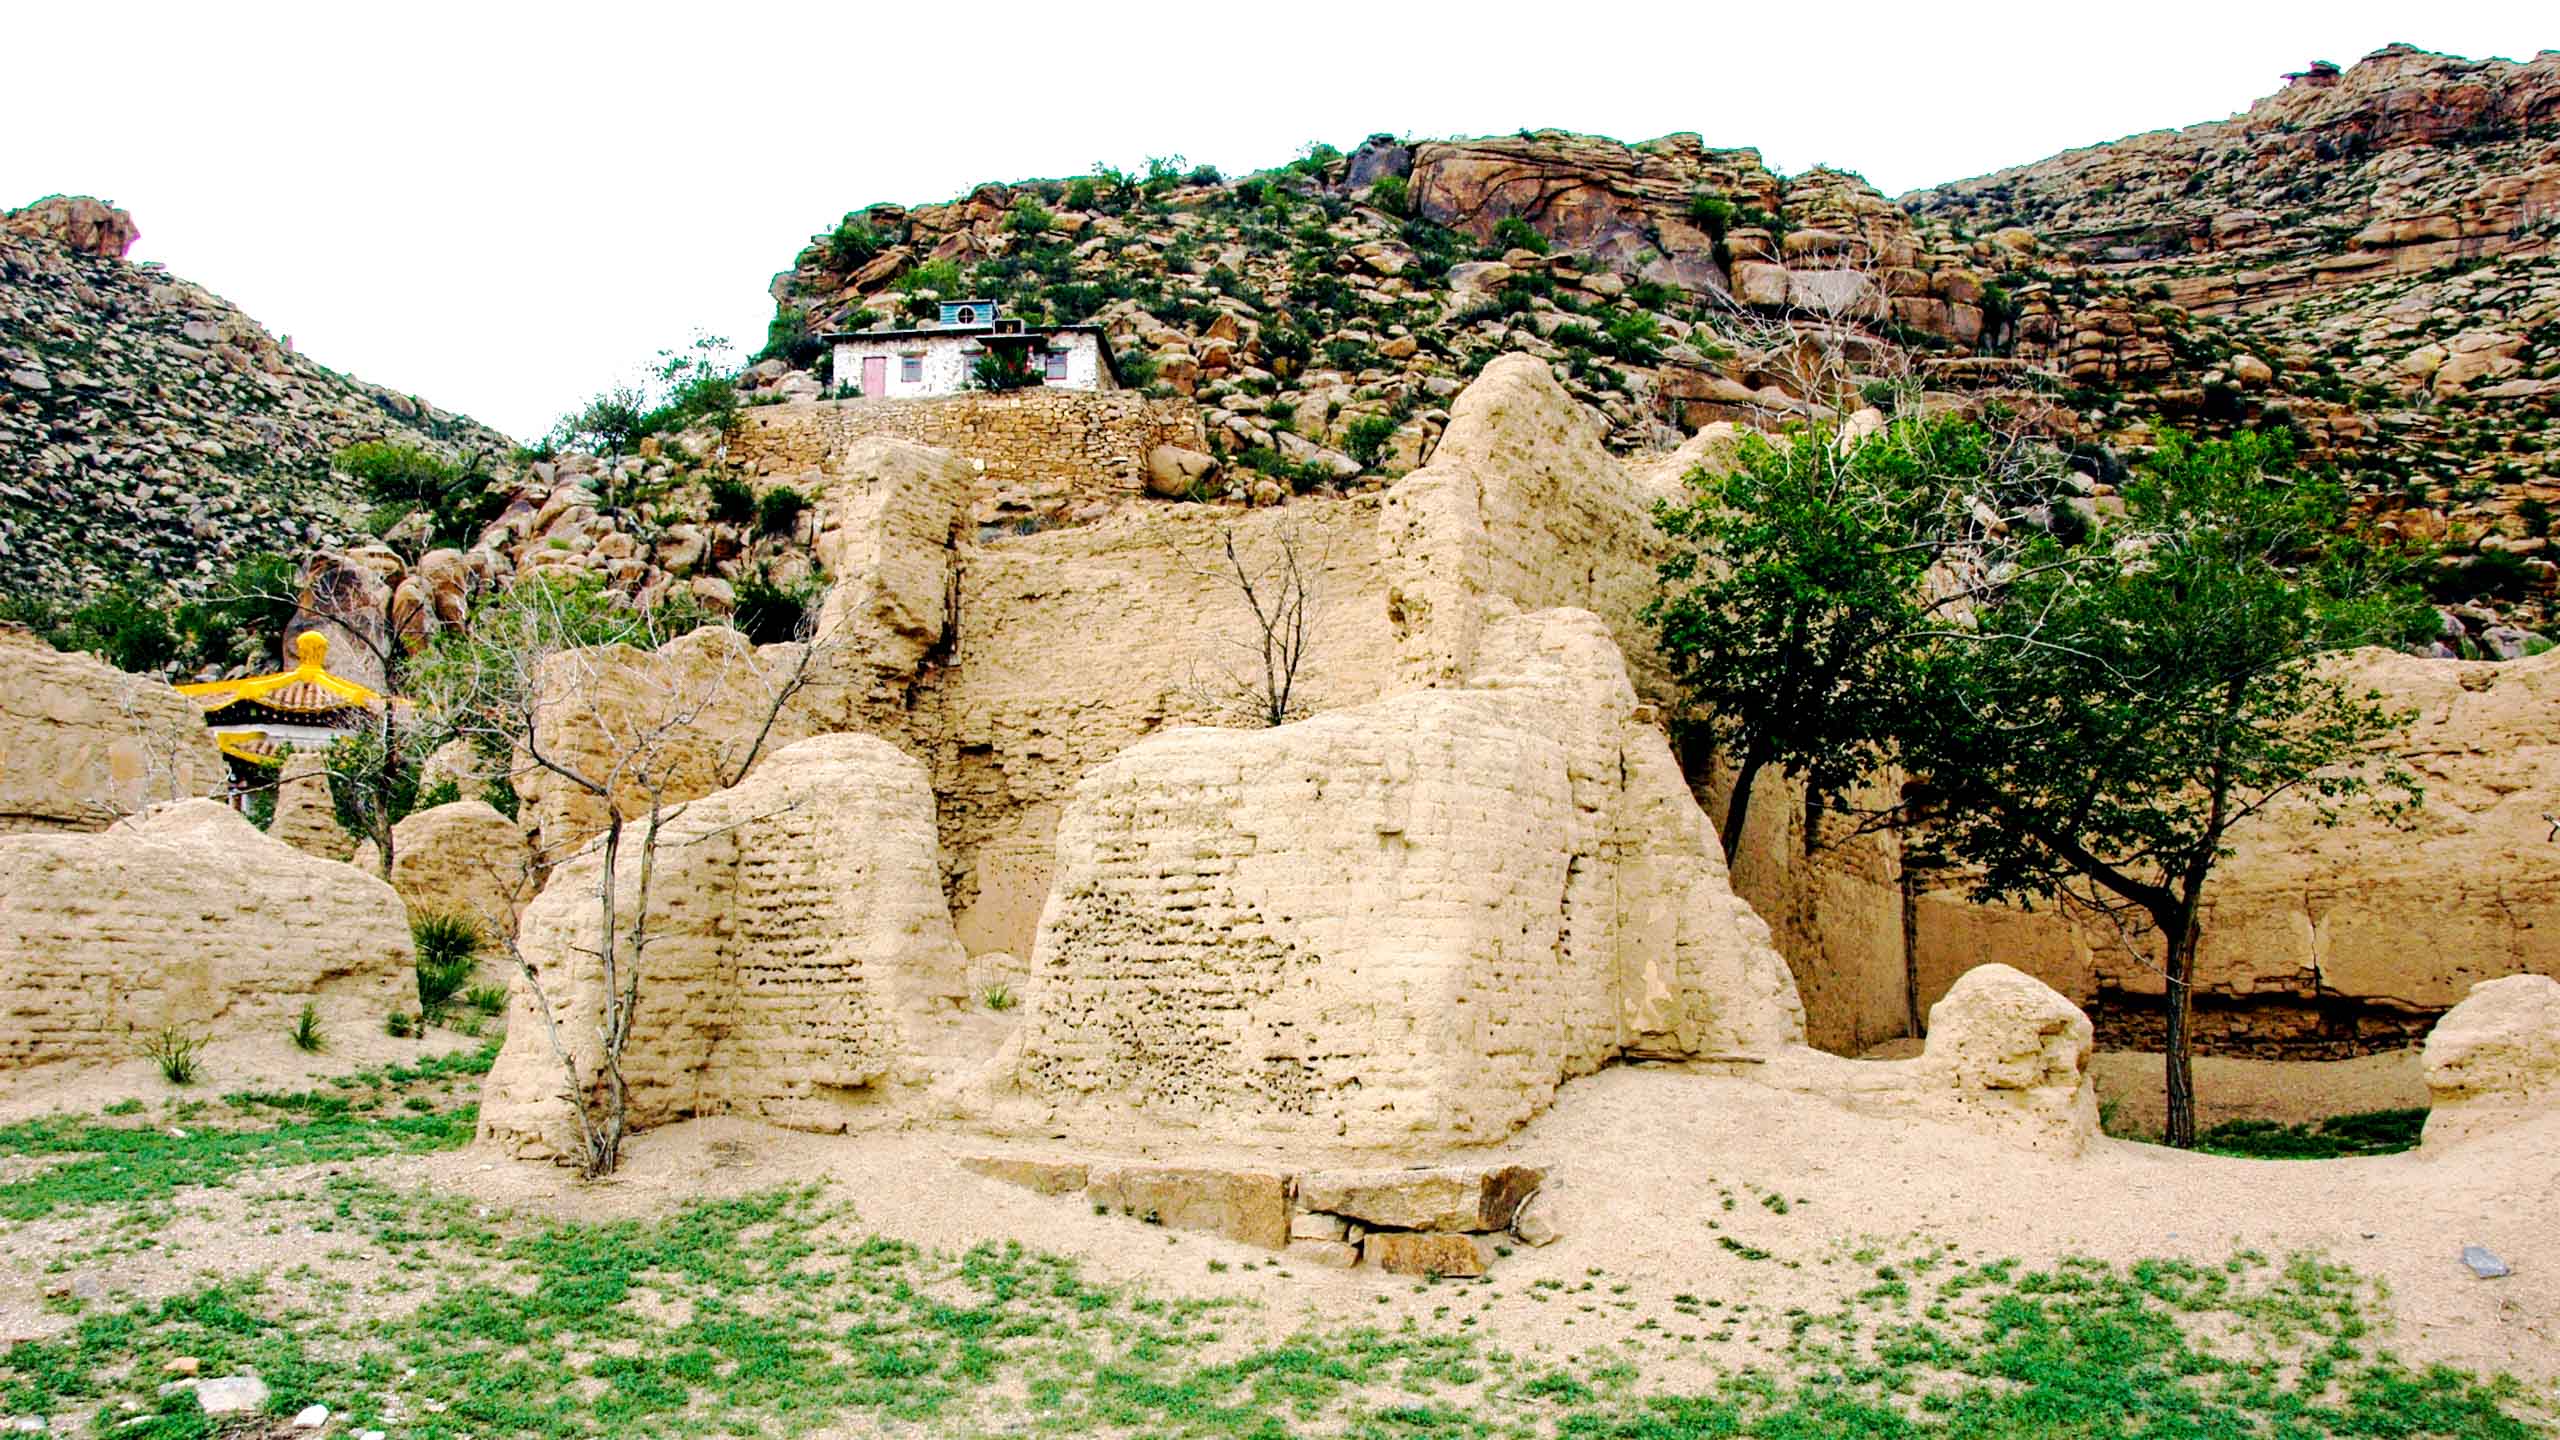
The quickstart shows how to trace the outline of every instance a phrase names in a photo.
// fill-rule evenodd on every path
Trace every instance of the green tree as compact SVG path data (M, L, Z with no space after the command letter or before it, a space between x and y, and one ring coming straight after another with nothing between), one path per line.
M1955 505L1959 491L2017 462L1981 427L1951 419L1900 422L1854 446L1818 426L1781 441L1745 434L1727 471L1693 470L1686 501L1657 506L1656 522L1675 543L1660 572L1663 587L1644 612L1690 704L1693 733L1702 732L1734 767L1734 787L1719 829L1728 861L1741 843L1757 778L1770 767L1805 783L1814 807L1882 764L1888 757L1907 639L1930 613L1922 586L1942 549L1974 536L1969 508Z
M1976 898L2030 903L2063 895L2155 932L2136 952L2155 948L2165 990L2168 1143L2193 1145L2192 990L2202 897L2235 829L2288 795L2308 800L2324 824L2352 805L2397 820L2420 798L2406 773L2377 752L2407 721L2323 661L2343 647L2414 639L2426 613L2386 556L2346 533L2346 496L2338 487L2297 474L2284 436L2246 432L2221 442L2168 435L2125 489L2126 517L2074 554L2050 539L2027 545L2007 572L1975 590L1961 620L1917 634L1906 682L1885 687L1899 760L1930 797L1920 852L1970 866Z

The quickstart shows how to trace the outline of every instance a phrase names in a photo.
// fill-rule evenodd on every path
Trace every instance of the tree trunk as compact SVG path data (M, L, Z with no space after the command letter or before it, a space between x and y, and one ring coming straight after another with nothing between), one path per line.
M598 948L603 1011L598 1016L597 1034L604 1089L601 1123L590 1113L585 1127L591 1139L587 1173L590 1178L611 1174L617 1166L624 1106L613 1033L619 999L617 952L617 919L618 861L623 825L618 807L609 807L601 860L603 868L600 902L601 931ZM576 1098L583 1108L596 1105L592 1084Z
M2164 1143L2179 1148L2193 1148L2196 1139L2195 1100L2191 1050L2192 977L2197 935L2194 904L2187 904L2172 924L2162 926L2168 937L2164 999L2166 1010L2164 1065L2166 1080L2166 1118Z
M1734 862L1751 807L1752 795L1757 776L1765 766L1768 757L1762 747L1755 743L1748 747L1736 776L1735 787L1729 799L1726 817L1721 836L1724 856L1729 868Z

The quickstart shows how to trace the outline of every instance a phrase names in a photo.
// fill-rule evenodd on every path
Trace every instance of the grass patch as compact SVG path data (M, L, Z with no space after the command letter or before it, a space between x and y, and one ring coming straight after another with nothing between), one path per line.
M2429 1111L2424 1108L2400 1108L2336 1115L2312 1124L2289 1125L2263 1120L2230 1121L2207 1129L2198 1135L2198 1148L2215 1154L2266 1159L2326 1159L2399 1153L2417 1146Z

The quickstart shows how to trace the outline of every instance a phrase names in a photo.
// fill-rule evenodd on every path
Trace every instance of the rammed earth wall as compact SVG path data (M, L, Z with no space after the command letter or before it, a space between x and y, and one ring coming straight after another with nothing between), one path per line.
M732 444L733 452L773 477L826 467L860 437L891 436L938 447L983 464L983 482L973 502L973 518L982 526L1067 520L1091 506L1129 500L1140 494L1145 455L1159 443L1206 448L1199 410L1187 400L1149 397L1138 393L1036 389L1008 394L973 394L917 399L870 398L750 408Z

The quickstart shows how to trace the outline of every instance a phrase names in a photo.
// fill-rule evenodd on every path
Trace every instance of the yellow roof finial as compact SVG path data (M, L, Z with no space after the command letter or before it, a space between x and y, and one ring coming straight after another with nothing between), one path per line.
M299 635L294 642L298 668L305 670L325 670L325 663L329 640L323 631L314 628Z

